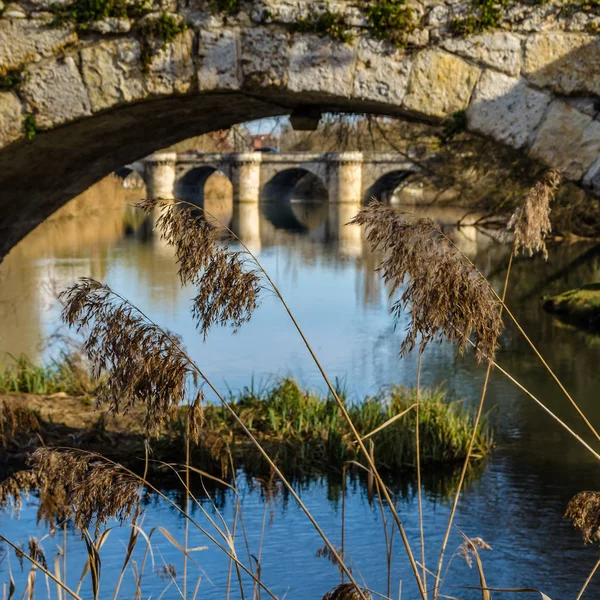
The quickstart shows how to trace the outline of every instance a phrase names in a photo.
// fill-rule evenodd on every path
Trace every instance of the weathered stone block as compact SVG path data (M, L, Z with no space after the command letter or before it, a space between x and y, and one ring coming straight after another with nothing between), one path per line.
M570 106L560 101L555 101L551 106L541 127L534 144L530 151L530 155L541 160L549 165L562 170L564 175L569 179L580 180L600 154L600 123Z
M439 50L425 50L416 57L409 82L408 92L405 97L403 104L405 108L415 113L429 117L442 118L456 112L467 108L472 92L480 73L480 69L449 53Z
M288 79L288 88L293 91L309 91L322 92L339 96L348 96L352 94L353 75L356 56L356 48L352 45L335 41L328 38L314 35L298 34L293 36L290 51L290 57Z
M200 90L239 89L241 85L238 74L238 35L234 30L200 30L199 35L199 55L198 78Z
M130 102L142 99L148 95L141 70L140 55L140 45L139 41L119 40L105 42L82 49L81 54L83 79L87 87L92 109L95 112L106 109L118 104Z
M86 88L77 67L74 57L69 55L63 58L29 66L26 72L26 78L20 89L22 95L26 102L27 111L35 114L37 123L40 129L49 129L57 125L91 114L91 105Z
M22 135L23 121L22 106L20 101L14 93L10 92L0 93L0 147L3 147L16 140Z
M462 38L451 38L443 42L442 47L449 51L464 57L470 58L483 64L510 75L518 75L521 69L521 40L512 33L502 32L494 32Z
M77 37L71 27L48 27L46 21L28 20L13 20L1 19L0 24L0 75L11 69L17 68L29 62L39 61L43 57L48 57L60 50L66 45L76 41Z
M495 139L516 148L520 148L528 144L532 135L540 123L551 100L550 95L533 89L526 85L523 81L494 71L486 70L483 74L475 89L473 97L467 113L468 117L469 129L491 136Z
M596 195L600 195L600 155L598 158L586 174L584 178L583 183L593 191Z
M149 68L149 72L146 77L147 90L152 94L168 94L172 93L183 94L190 92L195 79L195 66L193 53L194 41L194 31L186 30L164 49L159 51L153 58Z
M288 79L289 55L289 35L284 29L275 29L271 27L255 27L245 32L242 36L241 66L242 70L244 87L283 87L287 85Z
M590 94L600 95L600 38L586 34L568 33L561 32L535 35L527 38L525 44L525 52L522 72L530 81L539 86L549 88L560 94Z
M368 38L361 38L358 49L358 58L355 71L353 95L357 98L390 104L401 105L407 89L411 65L411 59L406 53L393 47L385 42Z

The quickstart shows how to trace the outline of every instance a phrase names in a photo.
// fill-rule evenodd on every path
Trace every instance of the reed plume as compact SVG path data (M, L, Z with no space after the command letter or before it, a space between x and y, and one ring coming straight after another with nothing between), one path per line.
M182 284L195 286L197 292L192 302L192 315L199 330L206 339L209 329L214 325L229 325L236 331L249 320L260 302L261 278L257 270L251 267L251 260L244 251L233 252L226 246L218 245L218 233L202 216L195 216L189 206L180 203L175 204L160 200L147 200L136 205L149 214L156 210L160 210L160 215L156 222L156 228L167 243L174 247L179 276Z
M384 255L379 269L392 297L403 283L407 282L402 295L392 306L391 312L397 325L403 311L409 306L411 318L401 349L403 356L418 344L422 352L430 342L443 338L458 345L459 351L463 351L472 337L476 347L477 361L492 359L498 346L498 339L503 327L500 311L500 304L493 295L488 283L444 236L432 220L397 211L381 203L374 201L360 211L352 222L365 228L369 245L373 251Z
M17 547L15 553L20 565L21 569L23 569L23 561L26 554L35 561L41 565L44 569L48 568L47 560L45 552L37 538L30 536L26 551L23 545Z
M143 425L148 435L158 436L164 423L176 419L181 405L187 397L188 381L196 382L196 374L176 335L165 331L148 320L146 316L107 286L87 277L62 292L61 296L66 304L61 318L70 326L76 327L77 331L87 329L87 336L83 348L91 364L93 375L98 378L103 375L97 391L97 402L108 406L112 414L125 412L139 405L144 409ZM190 432L196 436L200 426L202 395L200 390L190 405Z
M507 228L514 231L514 251L517 256L519 251L526 252L531 256L537 252L541 252L545 260L548 258L548 254L545 241L546 237L552 228L549 216L551 212L550 205L561 183L562 177L559 171L549 170L540 181L533 186L510 218Z
M366 600L372 600L372 595L366 590L362 588L362 597L354 584L347 583L340 585L326 593L322 600L361 600L361 598L366 598Z
M473 563L473 557L478 555L478 550L492 550L492 547L480 537L468 538L465 537L463 542L458 549L458 555L463 558L469 567L472 567Z
M573 526L581 532L585 543L600 542L600 492L590 491L584 491L575 495L568 503L564 516L572 521Z
M54 524L71 518L79 532L87 531L93 523L97 534L103 525L113 518L123 522L138 512L140 504L139 483L132 475L114 464L103 461L99 457L71 450L59 450L48 448L38 448L29 459L31 470L17 473L0 485L0 505L5 506L10 502L20 507L22 494L38 488L40 496L38 514L38 519Z

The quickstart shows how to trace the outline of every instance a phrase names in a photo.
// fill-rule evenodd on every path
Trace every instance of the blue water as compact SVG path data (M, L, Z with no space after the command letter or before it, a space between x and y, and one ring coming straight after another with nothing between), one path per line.
M36 231L36 243L25 240L0 267L5 282L0 293L0 351L22 350L42 359L53 351L37 344L60 329L59 308L52 300L54 293L80 276L92 275L104 281L144 309L156 321L181 335L194 358L220 390L238 390L252 383L257 387L277 376L291 374L306 386L324 389L322 380L281 306L272 295L265 297L253 320L234 336L227 329L214 329L205 344L196 333L188 311L192 291L180 289L171 255L158 241L124 235L120 229L109 239L70 239L56 222L51 233ZM481 552L489 587L535 587L557 600L574 598L598 556L596 548L584 546L578 533L561 517L569 498L579 490L597 488L599 470L593 458L501 374L493 373L486 402L496 428L497 448L478 476L473 477L462 498L447 553L449 560L461 542L459 531L483 538L494 550ZM323 221L303 232L279 230L261 213L249 235L261 261L279 287L331 378L343 381L351 397L358 399L390 383L415 384L416 356L397 357L405 322L395 328L388 314L389 298L374 272L376 261L358 235L341 239ZM540 297L597 279L598 260L592 246L582 244L552 248L549 261L519 259L515 263L508 302L553 367L594 423L600 420L598 404L600 346L596 338L563 326L542 311ZM315 555L324 544L290 497L267 511L267 522L260 560L262 581L278 596L293 599L318 598L342 580L334 564ZM387 572L380 509L377 501L370 503L364 485L351 481L346 498L346 553L356 577L381 594L387 591ZM423 360L422 384L443 386L468 402L478 402L485 370L469 355L458 357L453 347L435 344L428 348ZM516 331L508 327L497 360L580 432L584 432L572 410ZM188 570L188 598L201 576L198 598L226 598L228 558L192 526L190 545L207 546ZM338 483L319 480L301 489L301 496L336 546L341 543L341 506ZM181 553L156 530L152 539L154 566L148 561L142 585L143 598L180 598L180 592L153 571L173 562L179 587L182 583ZM508 247L470 229L455 233L458 242L498 287L503 282ZM424 501L426 565L434 571L449 513L449 501L428 484ZM252 555L258 556L265 507L263 494L239 474L244 526ZM101 598L112 597L130 531L126 526L113 528L102 550ZM164 527L182 544L185 521L167 501L153 498L144 511L143 528L147 533L157 525ZM0 534L22 544L35 530L42 537L46 527L35 525L35 499L30 499L18 518L5 513L0 519ZM444 594L461 599L481 598L481 594L463 588L479 584L477 571L455 556L444 583ZM419 597L399 538L396 532L391 579L392 597L407 600ZM405 491L398 499L400 513L415 552L419 546L417 507L412 479L407 474L394 487ZM75 589L85 558L85 550L75 531L68 529L68 584ZM26 579L13 554L4 556L0 565L0 582L8 582L9 560L20 598ZM223 493L219 508L229 527L233 527L235 500L233 493ZM38 574L35 597L56 597L56 586ZM133 598L136 590L130 565L118 598ZM237 551L244 564L256 567L256 559L249 559L238 522ZM63 534L43 542L51 566ZM199 524L215 532L206 516L197 508L193 513ZM231 585L231 598L241 597L235 575ZM144 543L140 542L133 558L140 567ZM586 597L599 597L600 585L590 586ZM201 505L214 518L216 509L204 498ZM82 597L92 597L88 579L82 588ZM452 215L438 213L439 222L452 222ZM252 584L246 579L246 598L252 597ZM589 259L570 265L583 254ZM513 597L497 593L493 597Z

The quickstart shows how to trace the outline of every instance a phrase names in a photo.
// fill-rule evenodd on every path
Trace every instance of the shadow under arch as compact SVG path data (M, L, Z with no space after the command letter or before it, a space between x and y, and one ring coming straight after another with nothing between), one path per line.
M303 168L290 168L278 173L266 183L261 192L261 211L274 227L289 231L304 232L314 229L323 223L327 216L328 191L324 183L318 176Z
M192 169L188 171L176 181L175 188L175 197L179 200L184 200L201 208L205 208L205 188L208 181L212 176L217 174L223 177L227 177L225 173L216 167L211 165L203 165ZM227 178L230 184L229 178Z
M366 191L363 199L363 203L368 203L373 199L386 204L390 204L397 189L408 181L411 176L415 175L416 171L403 169L404 170L395 170L387 173L377 179Z

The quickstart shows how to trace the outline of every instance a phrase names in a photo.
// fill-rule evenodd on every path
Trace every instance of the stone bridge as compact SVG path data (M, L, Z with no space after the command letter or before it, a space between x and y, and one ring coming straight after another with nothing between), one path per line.
M522 1L495 4L489 0L331 0L317 2L298 0L156 0L96 3L97 18L84 0L19 0L19 4L0 4L0 257L62 204L105 175L130 162L183 139L252 119L291 114L293 122L314 122L322 112L373 113L437 122L451 118L468 130L521 150L524 155L562 170L567 178L600 195L600 11L597 4L570 0L549 0L541 4Z
M156 153L136 165L146 184L149 197L188 199L202 203L204 185L210 176L217 171L224 173L232 181L234 202L255 203L262 201L279 200L289 195L301 180L309 179L331 203L360 205L372 197L386 201L403 181L419 169L415 164L393 153L367 153L353 152L331 153L306 153L300 152L278 153L245 152L241 153L207 153L192 157L186 154Z

